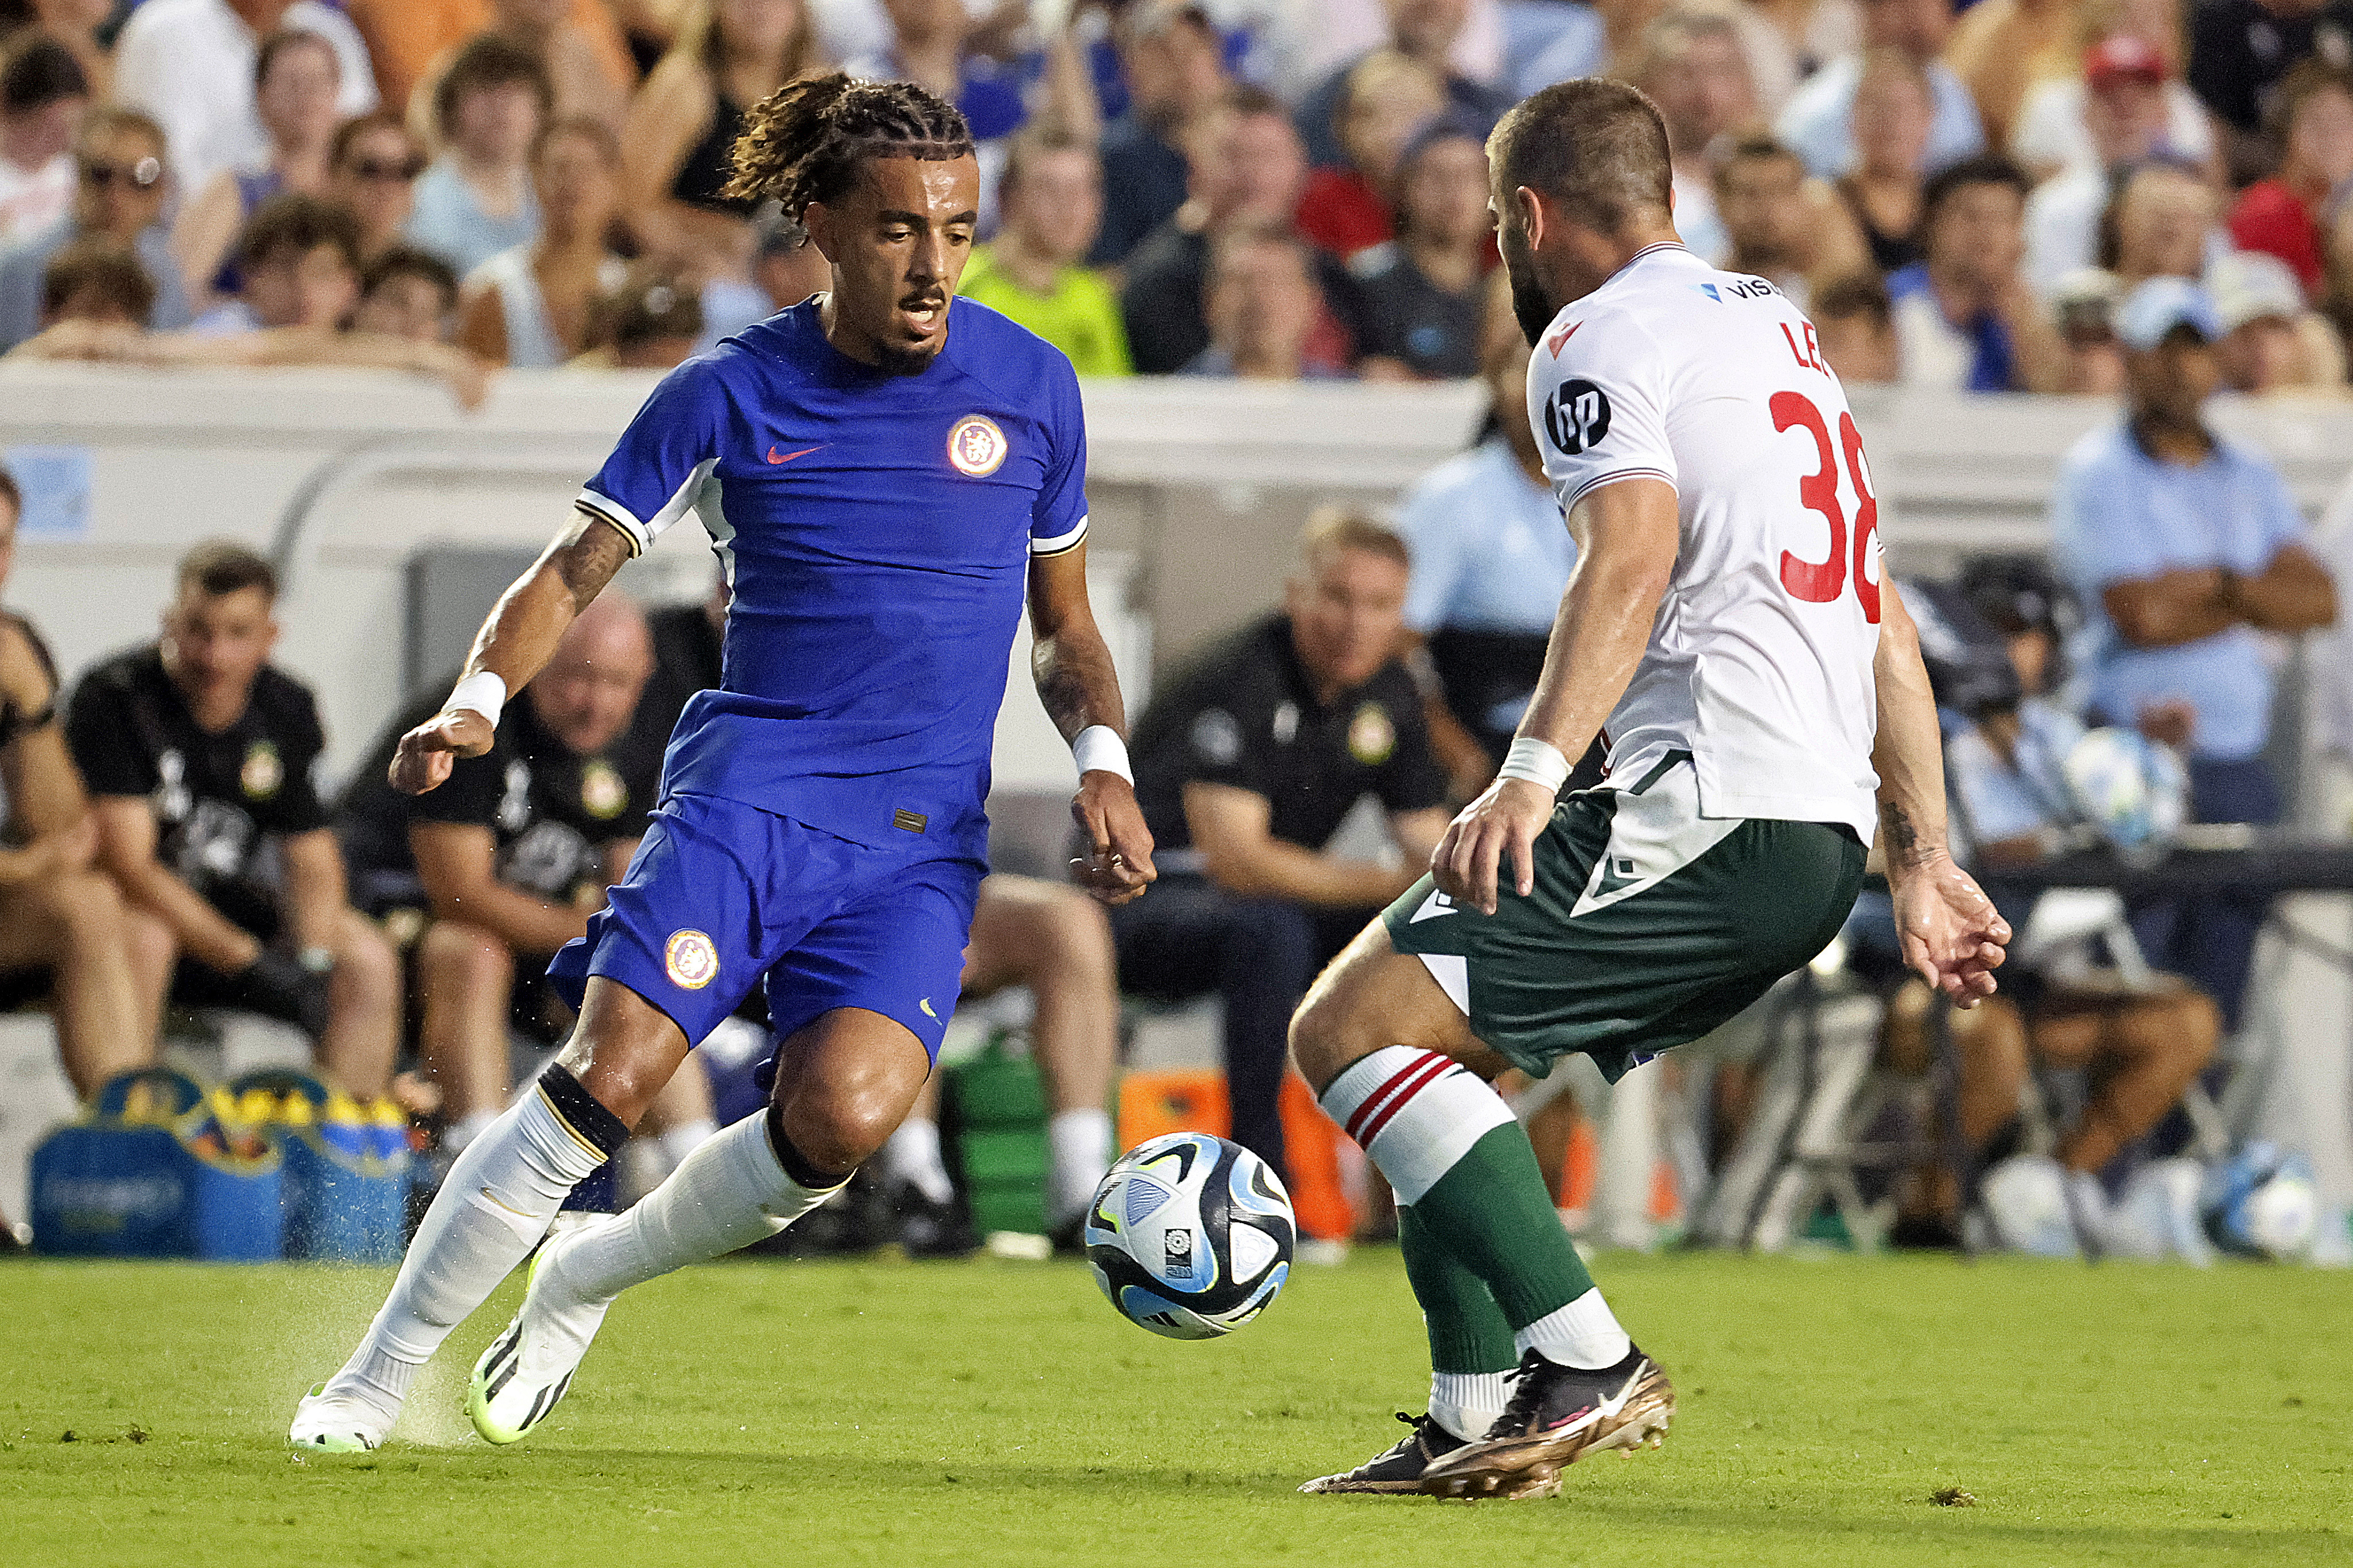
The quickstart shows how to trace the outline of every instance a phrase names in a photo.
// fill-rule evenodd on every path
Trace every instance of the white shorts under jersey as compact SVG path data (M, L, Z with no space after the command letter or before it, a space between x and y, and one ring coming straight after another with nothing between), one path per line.
M1647 247L1601 288L1561 311L1535 347L1528 372L1528 410L1550 479L1566 511L1603 485L1646 476L1672 483L1679 495L1680 552L1644 657L1606 727L1613 782L1630 787L1672 750L1692 753L1703 816L1849 823L1868 845L1874 826L1875 656L1881 575L1876 510L1860 437L1839 383L1821 362L1812 325L1767 281L1713 268L1678 244Z

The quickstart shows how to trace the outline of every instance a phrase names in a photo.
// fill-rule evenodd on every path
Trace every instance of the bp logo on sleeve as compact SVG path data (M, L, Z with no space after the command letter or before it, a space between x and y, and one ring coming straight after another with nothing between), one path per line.
M1603 391L1588 380L1574 378L1562 382L1544 406L1544 419L1546 434L1553 445L1567 456L1577 456L1597 446L1607 437L1611 418L1610 404Z

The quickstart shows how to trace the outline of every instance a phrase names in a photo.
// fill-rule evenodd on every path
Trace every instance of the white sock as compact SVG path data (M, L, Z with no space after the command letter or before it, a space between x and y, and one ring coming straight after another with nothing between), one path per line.
M658 1135L657 1141L670 1170L674 1170L698 1147L718 1132L720 1127L712 1118L703 1117L676 1126Z
M429 1359L449 1331L482 1303L541 1238L571 1189L605 1162L606 1156L559 1116L544 1090L533 1088L458 1156L417 1231L386 1300L344 1368L328 1384L329 1394L351 1394L390 1411L396 1410L420 1366Z
M1468 1441L1482 1438L1503 1413L1509 1397L1505 1373L1471 1373L1433 1372L1428 1414L1453 1436Z
M1533 1348L1556 1364L1586 1369L1606 1369L1623 1360L1631 1350L1630 1342L1596 1286L1566 1305L1518 1330L1514 1343L1523 1352Z
M1050 1165L1047 1215L1050 1225L1058 1225L1087 1208L1109 1167L1113 1129L1110 1114L1100 1109L1075 1109L1058 1113L1047 1123Z
M592 1222L569 1235L540 1271L540 1288L584 1304L609 1300L628 1288L688 1265L721 1257L779 1231L839 1191L839 1185L815 1190L801 1187L785 1173L768 1139L765 1111L746 1117L702 1143L659 1187L625 1213Z
M954 1186L944 1166L939 1128L934 1121L912 1117L902 1121L887 1141L881 1153L884 1167L891 1174L912 1184L935 1204L947 1204L954 1199Z

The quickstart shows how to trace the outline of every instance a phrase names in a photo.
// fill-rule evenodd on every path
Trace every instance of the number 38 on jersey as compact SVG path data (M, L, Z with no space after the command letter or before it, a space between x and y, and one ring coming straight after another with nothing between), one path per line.
M1827 604L1839 600L1850 588L1872 625L1881 621L1877 503L1872 490L1861 437L1851 412L1838 411L1837 447L1820 408L1809 397L1796 391L1781 391L1772 395L1768 406L1776 432L1805 432L1813 442L1815 468L1799 479L1799 498L1803 507L1827 524L1827 542L1808 552L1786 548L1780 556L1778 577L1785 589L1800 601ZM1854 503L1852 520L1841 502L1841 468L1851 484Z

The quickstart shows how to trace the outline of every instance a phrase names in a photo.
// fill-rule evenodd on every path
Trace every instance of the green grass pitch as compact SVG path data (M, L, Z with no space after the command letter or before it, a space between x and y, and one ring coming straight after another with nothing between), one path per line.
M2353 1279L2249 1266L2211 1270L1934 1260L1604 1259L1601 1275L1620 1314L1676 1378L1680 1413L1663 1450L1575 1466L1557 1501L1515 1504L1298 1497L1296 1482L1386 1447L1426 1389L1419 1321L1393 1251L1299 1275L1268 1316L1221 1344L1166 1343L1118 1321L1076 1265L726 1263L655 1281L617 1307L565 1405L534 1439L501 1451L474 1441L459 1409L466 1369L513 1306L513 1280L427 1370L395 1443L373 1457L296 1458L281 1435L301 1388L331 1370L375 1306L386 1277L359 1270L11 1263L0 1268L0 1561L18 1568L237 1564L611 1565L1054 1564L1789 1564L2353 1563ZM1975 1506L1937 1507L1931 1494L1957 1486Z

